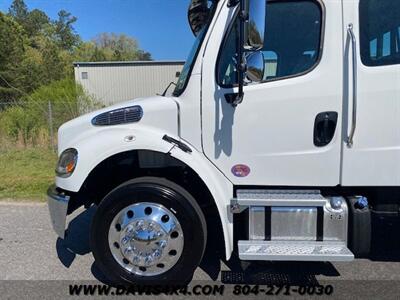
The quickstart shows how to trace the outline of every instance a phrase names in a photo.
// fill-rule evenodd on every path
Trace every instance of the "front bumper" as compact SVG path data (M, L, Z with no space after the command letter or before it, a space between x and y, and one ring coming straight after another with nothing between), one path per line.
M50 213L51 222L54 230L61 239L65 238L66 223L68 211L68 206L71 199L70 196L66 195L63 193L58 191L55 185L53 185L47 190L48 205Z

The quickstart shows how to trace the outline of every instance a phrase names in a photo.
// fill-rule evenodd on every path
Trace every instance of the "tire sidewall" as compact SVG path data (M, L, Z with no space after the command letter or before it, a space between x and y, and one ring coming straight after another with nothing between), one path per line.
M200 262L204 252L206 240L206 228L203 214L192 196L180 187L168 181L152 180L147 180L131 181L119 187L106 196L100 204L92 222L91 235L91 245L96 262L101 271L113 282L126 285L135 284L151 285L170 284L185 284L191 277L197 266ZM148 202L162 205L173 213L181 225L184 237L184 245L182 253L177 263L169 270L162 274L154 276L140 276L130 273L121 266L114 258L111 252L108 240L109 229L112 221L119 212L128 206L140 202Z

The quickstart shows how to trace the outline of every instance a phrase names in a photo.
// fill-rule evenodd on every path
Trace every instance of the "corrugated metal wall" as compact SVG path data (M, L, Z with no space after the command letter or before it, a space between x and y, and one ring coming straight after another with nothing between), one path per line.
M184 62L178 61L172 62L113 62L91 63L75 63L75 76L76 82L80 83L89 94L95 97L96 100L106 106L116 103L141 97L150 96L163 92L169 83L177 81L176 73L181 72Z

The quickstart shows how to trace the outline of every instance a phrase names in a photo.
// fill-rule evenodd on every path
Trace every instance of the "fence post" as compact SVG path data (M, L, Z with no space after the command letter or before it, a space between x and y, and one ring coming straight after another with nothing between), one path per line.
M53 118L53 113L51 101L48 101L48 109L49 123L50 139L51 149L55 152L54 135Z

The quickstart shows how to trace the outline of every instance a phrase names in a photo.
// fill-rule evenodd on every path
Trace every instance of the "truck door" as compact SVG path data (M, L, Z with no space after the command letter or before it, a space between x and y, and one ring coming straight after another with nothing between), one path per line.
M260 83L249 83L245 86L243 103L235 108L226 102L226 95L236 91L237 75L235 71L238 23L234 21L235 17L235 9L221 13L208 43L203 62L202 109L203 150L208 158L236 185L311 186L333 186L339 184L340 174L342 99L342 89L343 63L341 21L342 8L340 1L314 1L310 0L296 1L268 1L265 44L263 50L265 65L264 80ZM232 21L226 25L227 19Z
M343 124L345 134L350 141L344 144L343 157L342 185L349 186L400 186L400 1L386 0L361 0L359 1L343 1L344 11L345 65L349 66L345 73L344 87L346 104L345 108L348 122ZM347 28L348 24L353 24L353 29Z

